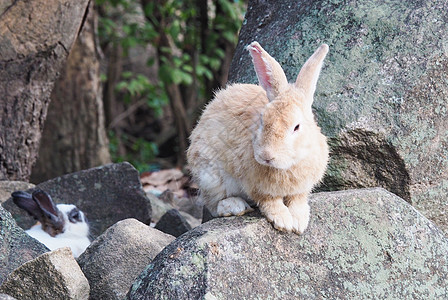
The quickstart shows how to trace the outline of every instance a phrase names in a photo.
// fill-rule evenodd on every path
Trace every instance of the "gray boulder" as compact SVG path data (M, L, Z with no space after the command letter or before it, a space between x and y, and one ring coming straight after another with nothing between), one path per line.
M301 66L321 43L327 43L330 47L317 87L314 105L319 125L330 139L332 157L329 169L321 190L336 190L352 188L381 186L410 202L448 233L447 195L448 191L448 134L448 32L446 25L448 14L448 2L443 0L415 1L375 1L371 0L349 1L264 1L250 0L230 73L230 82L256 83L257 79L248 52L243 48L255 39L284 66L289 81L294 81Z
M384 299L446 299L448 295L446 280L448 272L448 241L437 227L398 196L378 188L314 194L310 202L312 213L309 229L302 235L279 232L263 218L254 214L248 216L213 219L181 236L163 250L140 275L129 292L128 299Z
M152 217L151 219L153 223L158 223L162 216L166 214L169 210L174 209L178 210L182 217L188 222L189 226L193 228L201 224L202 213L198 214L197 210L203 207L198 205L194 199L181 198L181 199L175 197L172 193L167 190L159 198L150 192L145 193L150 200L152 212ZM167 201L163 195L169 193L174 196L171 201ZM192 215L188 212L194 213L195 216Z
M164 214L156 225L155 228L163 232L171 235L177 237L192 229L192 228L185 218L181 215L179 211L175 209L171 209Z
M0 204L1 204L11 197L11 193L18 190L27 190L32 188L36 185L27 182L17 181L0 181Z
M203 205L197 202L196 196L186 197L180 197L174 194L171 190L167 190L158 197L165 202L170 204L181 213L183 212L188 214L198 219L202 219L202 213Z
M0 300L14 300L17 298L14 298L6 294L0 294Z
M16 223L9 212L4 209L0 206L0 284L5 280L6 276L19 266L28 261L33 259L46 252L49 251L45 246L25 233Z
M112 226L96 239L77 260L89 282L91 288L90 299L124 299L128 290L134 281L143 270L164 247L174 240L173 236L165 234L142 223L134 219L126 219Z
M151 203L152 213L151 219L153 223L157 223L164 214L171 209L173 209L172 203L168 203L163 200L158 198L157 196L150 192L147 192L146 194Z
M40 188L50 194L56 203L70 203L74 204L86 214L90 225L92 237L95 237L99 235L110 226L121 220L128 218L134 218L144 223L149 224L151 219L151 206L141 185L138 172L130 163L121 163L117 164L111 164L74 173L55 178L37 185ZM26 212L20 209L9 199L2 205L11 212L19 225L23 228L30 228L35 222L32 217L27 216Z
M88 299L89 295L89 284L73 256L70 248L61 248L50 252L43 254L35 259L24 264L12 272L3 283L0 287L0 292L5 293L19 299Z

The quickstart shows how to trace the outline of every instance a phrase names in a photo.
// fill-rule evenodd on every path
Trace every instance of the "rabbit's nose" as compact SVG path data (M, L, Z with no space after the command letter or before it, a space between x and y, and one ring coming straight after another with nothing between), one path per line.
M274 159L274 155L271 153L267 151L263 151L261 157L267 164L271 163Z

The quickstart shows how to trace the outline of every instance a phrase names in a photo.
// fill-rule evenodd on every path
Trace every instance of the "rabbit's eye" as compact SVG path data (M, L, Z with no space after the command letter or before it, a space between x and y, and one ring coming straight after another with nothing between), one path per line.
M295 131L299 130L300 126L300 124L297 124L294 129L294 131Z
M71 223L74 223L81 222L81 216L80 211L76 208L72 210L71 210L69 214L68 213L68 218Z

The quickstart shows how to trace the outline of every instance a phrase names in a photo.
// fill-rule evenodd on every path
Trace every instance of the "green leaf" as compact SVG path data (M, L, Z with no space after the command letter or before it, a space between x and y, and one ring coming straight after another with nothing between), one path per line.
M131 79L129 78L133 77L133 72L127 71L125 71L121 74L122 78L127 79Z
M204 64L204 65L209 63L209 57L205 55L200 55L199 58L200 63Z
M150 57L147 61L147 63L146 61L147 66L153 66L155 62L155 58L154 57Z
M213 73L208 69L206 69L204 73L205 77L210 80L213 78Z
M170 54L172 52L170 47L161 47L160 49L162 53L166 53Z
M102 73L100 73L100 81L102 82L106 82L107 80L108 79L106 74Z
M183 72L179 69L172 69L171 75L172 77L172 82L176 84L180 84L182 82L183 78Z
M233 32L227 31L223 31L225 32L222 32L223 37L228 41L232 43L236 43L237 41L237 37Z
M224 50L219 48L215 48L215 51L214 52L216 56L220 58L224 58L225 56L225 52Z
M218 70L221 65L221 61L220 60L215 58L211 58L209 64L211 68L212 69L216 71L217 70Z
M211 80L213 78L213 74L209 69L204 66L198 65L196 71L198 76L204 76L208 79Z
M142 74L137 74L136 78L141 84L148 85L150 84L150 82L148 78L148 77Z
M169 26L168 31L171 37L175 40L177 40L180 33L180 24L179 20L174 20L170 27Z
M181 74L182 79L182 83L184 83L186 85L191 85L193 82L193 77L189 74L185 72L182 72Z
M117 89L115 90L122 91L127 90L128 88L128 82L124 81L120 81L122 82L117 83L115 88Z
M193 72L193 67L190 65L183 65L182 68L182 70L186 71L184 72L189 72L189 73Z
M165 64L159 67L159 76L162 81L168 84L172 83L173 82L172 77L172 68L169 66Z
M225 14L230 17L231 20L235 20L239 17L238 16L236 13L235 7L230 1L226 0L220 0L218 1L222 8Z
M173 56L172 61L174 65L174 67L179 68L183 63L182 59L178 57L174 57Z

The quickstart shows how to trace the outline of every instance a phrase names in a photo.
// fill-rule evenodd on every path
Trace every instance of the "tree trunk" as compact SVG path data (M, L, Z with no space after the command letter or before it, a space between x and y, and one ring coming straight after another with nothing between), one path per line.
M89 7L89 12L81 32L77 39L51 95L51 101L42 136L38 159L31 176L31 181L38 183L65 174L105 164L110 162L110 156L108 148L108 142L106 134L100 77L99 49L96 43L96 31L97 15L92 2Z
M176 164L180 167L184 165L186 161L185 154L188 144L189 126L186 111L182 99L181 93L178 85L173 84L169 84L166 88L167 93L170 98L170 104L173 114L177 132L178 136L178 142L177 157Z
M52 89L60 68L64 63L80 28L89 1L53 0L45 0L23 1L18 0L0 4L0 11L0 180L28 180L32 166L36 159L42 128L46 115Z
M186 161L185 153L188 145L188 138L190 131L190 125L188 121L184 100L179 85L172 83L166 85L165 90L169 98L171 108L173 115L177 133L178 143L176 165L180 167L184 165ZM170 38L166 30L169 20L166 19L164 15L163 8L166 3L166 0L156 1L153 18L146 16L147 20L152 23L159 35L159 40L156 48L159 65L163 65L162 58L165 57L167 62L173 62L173 57L171 53L173 47L170 42ZM148 0L141 0L142 7L144 8L152 1ZM166 49L170 49L170 51L165 51ZM157 20L155 23L153 19Z
M117 83L121 80L121 76L123 69L123 50L120 44L111 44L105 51L107 58L108 56L107 69L107 80L105 84L104 98L106 121L107 126L110 126L116 116L123 112L125 109L123 105L122 101L117 99L115 88Z

